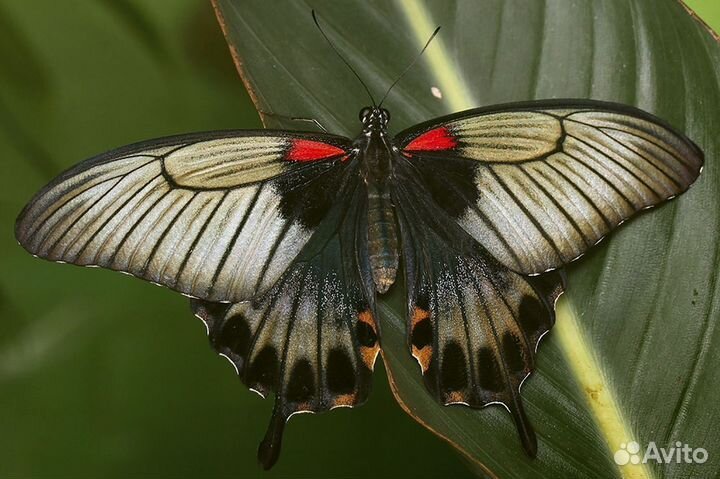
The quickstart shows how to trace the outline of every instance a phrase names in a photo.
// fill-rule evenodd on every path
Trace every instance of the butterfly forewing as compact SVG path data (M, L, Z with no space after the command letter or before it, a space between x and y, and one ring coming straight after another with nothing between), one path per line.
M656 205L685 191L699 175L703 162L703 154L691 141L658 118L631 107L602 102L553 100L504 105L460 113L419 126L398 135L398 142L405 156L417 164L431 190L434 200L502 263L521 274L537 274L559 267L577 258L615 227L640 210Z
M21 244L33 254L52 260L88 266L95 265L126 272L195 297L217 301L235 301L246 300L268 289L288 267L332 205L333 197L331 188L344 170L349 141L344 138L324 135L235 131L173 137L123 148L86 161L64 173L38 193L18 217L16 235Z

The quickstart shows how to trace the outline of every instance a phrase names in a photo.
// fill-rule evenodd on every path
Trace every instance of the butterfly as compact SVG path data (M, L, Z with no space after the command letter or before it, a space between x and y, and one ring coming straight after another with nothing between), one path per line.
M266 469L278 460L284 426L292 414L358 406L366 401L382 338L375 302L403 277L405 283L408 351L416 360L427 390L441 405L460 404L474 408L501 403L510 412L526 453L535 457L538 443L520 399L520 386L535 369L538 344L554 323L555 302L566 286L560 268L575 260L632 215L685 192L700 174L704 154L692 141L659 118L633 107L600 101L570 99L522 102L472 109L428 121L390 136L390 111L374 102L359 113L360 134L353 139L326 133L283 130L233 130L173 136L121 147L85 161L56 177L33 197L17 218L15 233L20 244L33 255L53 261L118 270L190 296L193 312L205 322L212 347L231 361L244 385L263 396L274 393L273 415L257 455Z

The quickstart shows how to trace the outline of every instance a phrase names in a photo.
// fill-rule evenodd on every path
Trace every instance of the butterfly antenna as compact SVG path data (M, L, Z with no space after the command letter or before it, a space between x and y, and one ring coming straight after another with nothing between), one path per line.
M378 108L381 106L391 90L407 73L415 64L419 59L435 37L438 33L441 27L439 25L431 35L422 49L412 62L408 65L398 78L392 83L382 98L378 106Z
M369 89L360 76L350 64L342 55L339 51L330 40L320 25L314 9L311 12L315 24L322 35L327 42L333 50L342 61L350 70L359 81L367 93L371 101L373 106L377 105Z

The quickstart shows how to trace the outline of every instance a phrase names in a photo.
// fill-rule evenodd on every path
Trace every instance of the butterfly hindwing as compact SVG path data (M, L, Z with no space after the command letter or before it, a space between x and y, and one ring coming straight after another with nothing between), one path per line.
M369 392L371 374L379 349L379 337L374 317L374 299L365 258L365 229L366 199L356 177L344 187L337 185L341 200L332 208L289 268L268 292L248 302L226 305L196 300L192 304L195 314L206 322L212 347L234 364L242 381L250 388L264 395L275 393L275 407L267 434L259 449L259 458L265 467L270 467L278 457L284 424L291 415L300 412L320 412L339 407L351 407L364 403Z
M122 148L83 162L58 177L39 192L20 214L16 224L16 238L33 255L57 261L119 270L171 288L191 296L214 301L244 301L270 287L280 276L304 245L332 205L334 194L332 188L345 169L349 140L337 136L263 131L227 131L171 137Z
M554 324L554 303L564 287L561 274L554 272L538 277L526 277L512 271L497 261L433 203L426 188L418 179L416 170L410 165L400 165L399 176L403 178L394 194L402 235L408 294L408 335L409 349L419 364L427 388L442 405L461 404L478 408L494 403L503 403L512 415L526 451L534 457L537 447L535 434L524 412L520 396L520 386L535 368L535 355L540 340Z
M593 101L554 100L501 105L464 112L429 122L399 133L397 142L405 157L417 166L435 202L504 265L522 274L538 274L564 265L580 256L614 228L640 210L656 205L685 191L699 175L703 162L703 154L694 143L658 118L629 106Z

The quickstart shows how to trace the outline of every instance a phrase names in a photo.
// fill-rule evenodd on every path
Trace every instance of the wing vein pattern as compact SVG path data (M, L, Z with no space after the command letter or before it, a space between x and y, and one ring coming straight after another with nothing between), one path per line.
M190 296L213 301L237 302L249 299L269 289L299 253L331 206L334 185L345 168L344 159L349 147L349 140L336 136L285 132L271 134L266 131L228 131L172 137L130 146L92 158L65 172L39 192L21 213L16 224L16 238L34 255L51 260L87 266L99 266L128 273L171 288ZM316 158L312 149L302 155L303 161L294 161L291 156L298 153L298 145L322 146Z
M553 100L504 105L469 111L432 121L398 134L403 155L419 168L435 202L500 262L517 272L534 275L558 268L578 258L613 229L639 211L657 205L686 191L699 175L704 161L702 152L693 142L660 119L640 110L623 105L593 101ZM474 179L459 194L448 194L448 188L432 187L441 183L456 183L460 174Z

